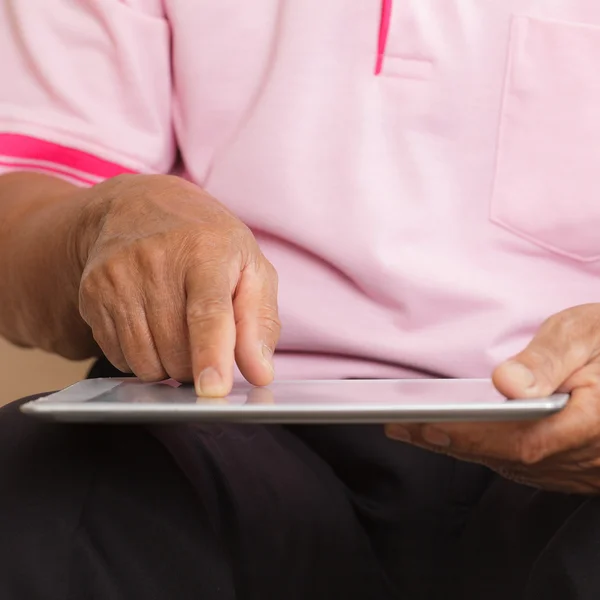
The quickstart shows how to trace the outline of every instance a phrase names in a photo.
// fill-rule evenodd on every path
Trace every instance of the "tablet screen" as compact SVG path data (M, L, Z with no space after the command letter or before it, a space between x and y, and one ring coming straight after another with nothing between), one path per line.
M276 382L265 388L258 388L245 384L236 384L228 398L215 400L197 397L192 385L166 384L145 384L134 381L126 381L106 392L88 399L93 402L126 403L151 403L212 405L216 403L237 406L248 404L274 404L284 406L308 405L389 406L409 405L413 406L488 403L504 403L507 399L497 391L490 380L426 379L402 380L288 381Z

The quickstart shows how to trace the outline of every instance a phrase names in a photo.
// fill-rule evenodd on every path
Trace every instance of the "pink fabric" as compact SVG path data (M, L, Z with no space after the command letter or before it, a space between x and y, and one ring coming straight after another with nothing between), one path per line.
M152 173L168 171L174 159L175 149L172 126L172 92L169 25L158 10L161 4L150 0L132 0L131 4L114 0L92 0L88 2L69 2L65 0L0 0L0 78L0 132L32 137L89 154L127 170ZM109 176L110 172L97 173L97 164L79 165L81 160L63 157L68 167L91 169L89 174ZM11 149L2 143L0 155L6 156ZM62 161L61 157L55 155L52 160Z
M496 175L491 211L493 220L515 234L552 251L578 261L593 262L600 260L600 186L598 182L600 163L600 33L597 28L584 25L567 26L553 21L535 21L520 17L514 20L511 31L512 49L508 65L508 84L505 88Z
M167 172L172 168L177 140L187 178L206 188L247 222L280 275L280 310L284 328L276 365L279 377L400 377L414 370L464 377L487 376L495 364L524 346L545 317L570 306L600 300L600 4L597 0L485 0L402 0L389 13L385 52L381 52L382 2L358 0L194 0L96 0L80 4L63 0L0 0L0 77L11 85L0 85L0 130L68 147L137 172ZM386 54L376 78L373 67L378 54Z
M99 158L91 154L36 138L23 135L8 133L0 133L0 167L11 169L20 168L26 169L30 168L75 179L84 184L92 184L120 174L135 172L122 166Z

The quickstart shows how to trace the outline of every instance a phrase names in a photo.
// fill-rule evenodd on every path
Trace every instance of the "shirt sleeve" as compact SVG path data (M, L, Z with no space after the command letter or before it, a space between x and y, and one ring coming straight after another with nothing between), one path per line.
M166 173L172 167L175 151L171 114L170 32L167 22L158 11L144 11L128 0L0 0L0 173L17 170L32 170L50 173L83 185L88 185L122 173Z

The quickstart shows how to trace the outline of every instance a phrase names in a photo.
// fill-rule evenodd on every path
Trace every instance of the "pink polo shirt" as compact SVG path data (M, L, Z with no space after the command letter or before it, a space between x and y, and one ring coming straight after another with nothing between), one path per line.
M570 306L600 300L600 1L593 0L0 0L0 162L2 170L31 169L53 173L78 183L91 184L122 172L166 173L175 170L212 193L249 224L280 275L280 308L284 329L276 364L279 377L392 377L406 374L406 368L453 376L487 376L496 363L524 346L545 317Z

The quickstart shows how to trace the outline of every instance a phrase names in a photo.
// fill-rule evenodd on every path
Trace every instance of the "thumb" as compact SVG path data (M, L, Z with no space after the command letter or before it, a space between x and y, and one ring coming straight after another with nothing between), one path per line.
M237 338L235 352L237 364L244 377L253 385L262 386L270 384L274 377L273 356L280 332L280 326L277 309L277 275L274 268L262 257L258 266L250 265L243 270L236 291L233 304L235 317Z
M528 346L521 352L498 367L493 374L493 381L499 391L508 398L528 398L543 397L553 393L574 373L587 364L598 350L597 344L598 332L589 324L594 322L585 311L576 308L565 311L550 318L544 323Z

